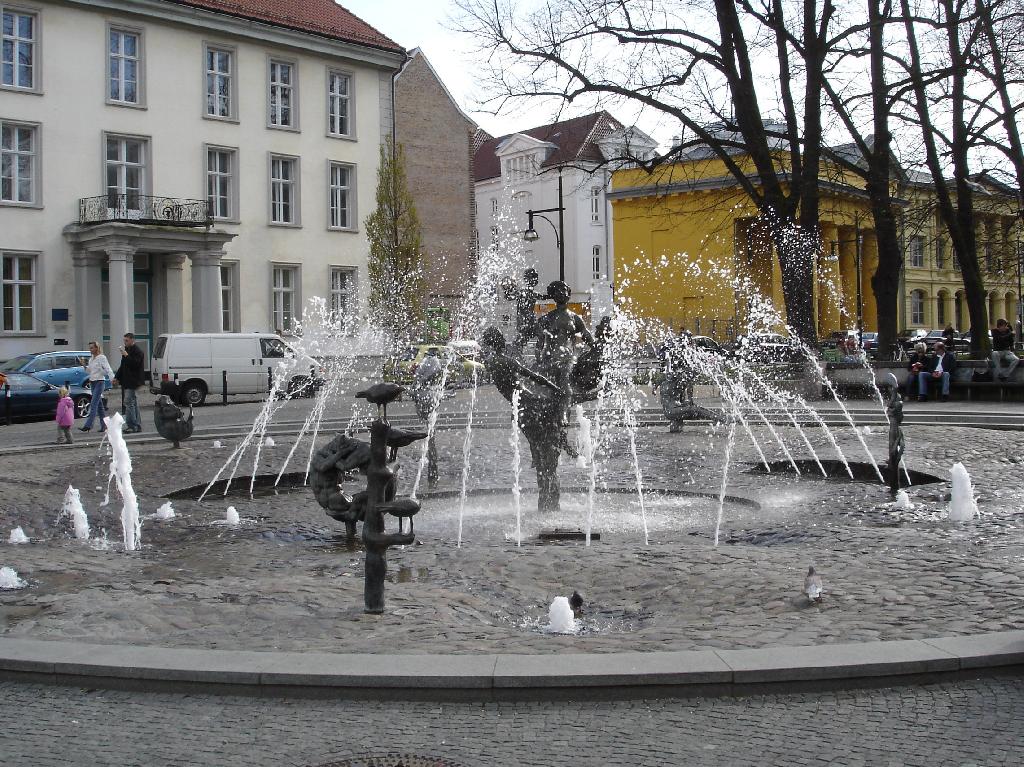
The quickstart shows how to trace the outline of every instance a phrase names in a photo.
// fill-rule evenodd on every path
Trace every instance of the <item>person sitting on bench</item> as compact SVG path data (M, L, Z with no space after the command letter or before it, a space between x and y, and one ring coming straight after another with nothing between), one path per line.
M992 331L992 341L991 364L999 380L1004 381L1008 380L1016 368L1019 362L1018 357L1013 353L1014 333L1006 319L998 319L995 327ZM1000 372L1000 364L1003 360L1008 364L1005 371Z
M930 380L940 385L941 401L948 401L951 375L955 369L957 364L955 354L951 351L947 351L944 343L939 342L935 344L935 352L933 356L927 358L925 366L918 374L919 395L917 399L921 402L927 401L928 387Z

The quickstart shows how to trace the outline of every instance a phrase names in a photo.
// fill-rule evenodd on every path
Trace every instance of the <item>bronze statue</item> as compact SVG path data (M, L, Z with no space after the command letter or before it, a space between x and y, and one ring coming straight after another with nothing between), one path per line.
M567 440L568 412L573 403L595 399L603 377L603 350L611 334L611 323L606 319L599 324L597 341L593 338L580 317L568 310L569 288L562 281L549 285L549 293L557 307L539 320L538 364L534 370L510 354L505 339L497 328L489 328L484 332L482 343L485 364L497 389L511 403L515 392L519 391L519 424L530 445L539 493L538 506L541 511L558 510L560 500L560 487L557 474L558 459L562 451L575 455ZM577 359L576 345L585 342L590 348Z
M397 483L395 473L387 464L396 462L398 449L426 437L426 433L406 431L392 427L386 419L386 405L401 394L401 387L377 384L356 395L375 404L383 411L370 427L371 439L369 445L344 434L338 435L316 453L311 463L310 482L317 500L329 516L345 523L349 540L353 540L357 521L363 521L362 536L365 549L364 586L364 608L366 613L381 614L384 610L384 584L386 573L386 551L391 546L412 544L415 540L412 518L420 509L419 502L411 498L396 497ZM367 476L366 489L348 497L341 488L341 484L357 470ZM385 514L399 518L398 533L386 533ZM408 533L404 528L406 518L410 521Z
M899 391L899 383L895 376L890 373L891 380L890 393L886 409L889 422L889 454L886 469L887 481L892 495L896 495L901 486L900 466L905 449L905 441L902 427L903 417L903 404L901 395Z
M155 427L160 436L173 442L173 448L180 448L180 442L192 437L194 428L192 406L189 407L189 413L187 419L179 407L175 405L171 397L166 394L161 394L156 400L154 407L154 419Z
M535 308L537 302L545 299L544 295L536 293L535 289L539 281L539 276L536 270L528 267L524 272L523 283L522 287L511 277L504 281L503 289L506 299L514 303L516 311L516 324L517 330L515 345L520 354L530 339L537 337L537 318Z

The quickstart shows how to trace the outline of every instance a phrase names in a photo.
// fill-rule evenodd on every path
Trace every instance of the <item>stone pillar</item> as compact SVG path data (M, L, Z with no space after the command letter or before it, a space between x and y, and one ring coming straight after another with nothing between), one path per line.
M856 294L857 277L856 266L856 241L857 231L855 227L843 226L838 229L839 242L838 247L838 266L842 288L842 307L846 314L846 320L845 324L849 327L855 327L857 315Z
M105 258L103 254L81 250L76 250L72 255L75 279L75 307L72 319L75 330L74 336L77 349L84 350L88 342L94 340L102 345L102 279L101 270Z
M818 287L819 291L818 314L818 337L824 337L831 332L852 326L852 323L844 323L841 313L842 295L842 280L839 267L838 236L838 228L832 222L823 222L821 226L822 236L822 250L819 257L818 270Z
M863 231L862 260L862 296L864 331L877 331L877 303L875 299L871 283L871 279L878 267L878 251L876 234L873 230Z
M222 331L220 263L224 255L223 251L205 251L190 254L192 271L192 316L193 332L218 332Z
M183 266L186 258L185 254L170 254L163 257L165 272L164 280L165 286L166 332L171 334L184 332L184 321Z
M115 350L122 345L122 338L124 334L134 331L134 247L129 244L111 244L106 247L108 262L109 280L110 350ZM109 355L112 361L116 358ZM116 364L111 363L116 369Z

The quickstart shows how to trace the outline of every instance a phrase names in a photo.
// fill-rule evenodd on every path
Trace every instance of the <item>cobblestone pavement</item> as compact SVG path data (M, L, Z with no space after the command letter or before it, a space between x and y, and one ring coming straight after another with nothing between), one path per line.
M954 459L966 462L980 495L982 519L962 526L945 521L947 483L913 487L914 511L896 512L882 486L779 475L755 476L747 471L758 459L750 444L738 444L728 492L760 502L760 510L727 504L720 547L710 545L717 507L711 500L646 499L651 543L645 546L636 497L619 494L620 512L597 511L603 538L588 549L579 544L515 546L512 508L495 516L489 498L468 516L462 549L455 546L459 499L427 500L415 527L424 545L389 552L388 614L380 618L362 615L362 552L345 547L338 530L304 491L269 496L174 502L179 516L168 523L145 520L142 551L130 555L83 545L70 538L68 521L56 521L63 490L69 482L80 488L94 528L118 537L120 502L101 506L105 481L96 471L106 460L85 450L58 464L30 455L4 457L8 478L0 486L0 564L13 567L32 584L25 590L0 592L0 635L217 648L419 653L525 653L726 648L919 638L1024 628L1024 505L1018 433L963 428L946 435L933 427L908 430L910 467L945 478ZM650 487L715 492L721 480L721 431L672 434L651 427L638 434L643 480ZM209 480L227 457L228 450L140 448L133 452L135 484L145 515L164 502L159 494ZM470 487L509 486L508 433L490 428L474 434ZM577 588L588 601L583 635L552 636L541 631L551 598ZM601 465L600 482L628 489L635 478L624 438L610 444ZM819 605L809 605L799 591L810 563L824 575L827 598ZM580 525L585 508L577 501L574 511L557 521L524 511L528 534L554 521ZM278 471L291 445L264 449L260 471ZM448 457L443 463L443 487L458 488L462 465ZM461 455L461 433L440 434L441 456ZM219 524L228 503L236 506L245 523L238 529ZM17 546L4 542L14 525L22 526L34 543ZM850 460L866 456L850 433L839 436ZM589 471L564 466L565 484L585 484ZM783 457L768 433L758 432L769 461ZM885 435L875 432L864 437L876 456L884 452ZM808 436L825 457L831 449L819 429ZM402 493L410 486L414 455L405 464ZM794 451L799 443L792 432L782 432Z
M783 765L954 766L990 767L1019 764L1024 741L1024 686L1020 677L981 677L974 679L906 687L724 698L572 702L487 703L351 702L115 692L0 683L0 764L9 767L202 765L260 767L323 765L357 754L395 752L435 756L465 767L495 767L568 765L630 767Z

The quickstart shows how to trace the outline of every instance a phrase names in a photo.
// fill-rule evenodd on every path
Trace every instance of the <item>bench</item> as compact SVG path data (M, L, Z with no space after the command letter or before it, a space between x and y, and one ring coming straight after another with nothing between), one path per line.
M1024 399L1024 382L1012 381L1002 381L982 382L953 380L950 385L951 396L954 392L962 392L966 394L966 400L971 402L974 398L973 394L998 393L998 401L1016 401ZM978 399L988 399L991 397L979 396Z

